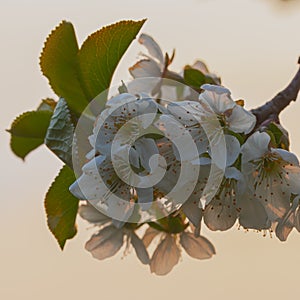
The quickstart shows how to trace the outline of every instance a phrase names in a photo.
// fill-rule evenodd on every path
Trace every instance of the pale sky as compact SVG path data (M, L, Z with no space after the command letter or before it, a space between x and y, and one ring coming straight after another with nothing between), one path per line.
M232 91L233 97L245 99L247 108L254 107L269 99L287 84L298 68L296 63L300 52L300 6L298 0L288 4L275 0L188 0L182 1L134 0L84 1L74 0L14 1L2 0L0 6L0 35L1 39L0 72L2 104L0 123L0 133L1 137L0 156L2 171L0 213L0 299L14 300L57 299L141 299L146 300L167 298L176 300L191 297L198 299L273 299L289 299L297 296L298 279L300 260L300 234L294 232L284 244L275 238L263 237L261 233L245 232L235 227L227 233L204 232L216 247L217 254L212 260L197 261L184 254L182 261L168 276L158 277L150 274L149 268L141 265L133 253L121 260L122 253L108 260L100 262L94 259L84 249L84 243L93 232L85 222L79 220L79 233L75 239L68 242L63 254L47 228L43 204L43 199L47 189L60 168L61 164L46 148L42 147L28 156L25 164L9 151L9 136L4 130L8 128L13 118L24 111L35 109L42 98L53 95L39 69L38 58L46 36L61 20L66 19L74 23L80 43L89 34L105 25L124 19L148 19L142 30L155 38L166 52L176 48L176 56L173 68L178 71L186 64L202 58L211 70L222 77L224 85ZM282 115L282 123L290 132L292 151L300 155L300 137L298 121L300 112L300 102L295 102ZM134 43L120 65L114 81L128 78L127 68L136 61L137 53L143 49Z

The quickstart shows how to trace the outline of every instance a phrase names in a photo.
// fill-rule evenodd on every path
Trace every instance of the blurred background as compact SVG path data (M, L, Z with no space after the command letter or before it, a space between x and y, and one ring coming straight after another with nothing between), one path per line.
M28 156L25 163L13 155L9 148L9 135L5 131L15 116L25 111L35 109L42 98L53 95L39 68L38 59L45 39L51 30L63 19L72 21L75 26L80 44L91 33L105 25L124 19L148 19L142 30L155 38L166 52L176 48L176 56L173 69L178 71L187 63L191 64L196 59L204 59L211 71L222 77L223 84L231 90L234 98L245 99L247 108L252 108L266 101L286 86L297 70L297 60L300 53L300 0L188 0L182 1L160 0L103 0L66 0L62 1L54 0L0 0L0 34L1 38L0 59L1 100L0 119L0 155L1 177L0 226L0 299L46 300L51 299L159 299L181 299L190 297L205 299L278 299L294 297L299 282L300 246L300 234L293 232L286 243L280 243L276 238L264 237L262 233L246 232L235 227L227 233L204 232L216 247L217 254L213 259L206 261L197 261L183 253L182 261L168 276L160 277L152 275L147 267L141 265L133 254L123 258L121 253L111 259L102 262L95 260L84 249L84 243L93 232L85 222L78 219L79 232L75 239L68 241L63 253L47 228L43 202L44 195L62 165L44 146ZM292 151L300 156L300 136L299 127L300 101L291 104L282 114L281 122L290 132ZM135 41L125 56L115 75L114 82L129 78L127 69L136 61L137 55L142 49Z

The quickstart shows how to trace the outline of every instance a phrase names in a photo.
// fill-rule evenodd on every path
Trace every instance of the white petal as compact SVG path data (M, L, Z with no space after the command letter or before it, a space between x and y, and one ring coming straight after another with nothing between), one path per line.
M198 109L198 112L203 114L203 111L201 105L197 102L193 101L189 101L185 100L187 101L174 102L170 102L167 107L169 113L182 123L185 125L189 126L193 125L198 124L198 119L195 117Z
M73 194L72 195L81 200L85 200L87 199L86 197L81 190L79 186L78 180L77 180L69 187L69 191Z
M234 179L238 181L239 180L243 180L243 176L241 172L237 169L234 167L227 167L225 170L225 177L228 179Z
M289 209L290 205L290 196L287 192L283 192L281 184L277 181L275 184L272 177L262 181L261 185L258 185L255 192L256 198L260 200L264 207L267 213L268 217L271 221L276 221L284 217L284 216Z
M86 159L90 160L91 159L95 157L96 153L95 149L93 149L86 154ZM94 136L92 135L88 137L89 141L93 148L95 145Z
M263 132L256 132L252 134L242 146L241 150L242 156L242 162L243 164L255 159L261 158L268 150L268 146L270 141L270 137L267 133Z
M159 154L158 148L154 140L149 138L141 138L135 142L136 151L138 152L141 162L141 164L146 170L150 172L151 171L149 163L151 157L156 154Z
M128 93L122 93L107 100L106 105L110 107L118 107L124 105L124 104L132 102L137 100L136 96L133 95Z
M105 161L106 157L105 155L100 155L91 160L87 163L84 165L82 169L85 174L91 174L92 171L93 175L95 174L99 174L98 173L97 167L98 167Z
M205 63L201 61L197 60L192 66L192 68L198 70L204 74L205 75L209 73L209 71Z
M246 190L247 186L243 173L242 173L237 169L234 167L227 167L225 170L225 175L224 173L225 178L230 179L234 179L237 181L235 189L235 192L238 198L240 195L244 194Z
M218 94L224 94L231 95L231 94L230 90L222 86L209 84L205 84L201 86L201 90L202 89L206 91L210 91Z
M286 241L288 237L288 236L294 227L295 217L295 212L292 207L290 209L283 218L284 219L280 220L276 227L275 234L276 232L276 235L280 241Z
M203 209L199 208L199 198L198 201L191 199L189 200L188 200L182 205L182 209L184 213L191 223L197 228L199 229L202 218L202 210Z
M144 264L149 264L150 261L148 253L145 246L140 238L133 232L131 232L131 243L135 250L136 254L140 261Z
M260 201L259 201L255 198L251 198L250 196L244 195L245 196L241 197L238 203L240 210L239 220L239 224L245 228L246 229L253 229L260 230L269 229L271 225L271 223L268 219L267 213L266 212L263 206Z
M187 129L179 122L173 117L169 115L161 115L159 119L155 124L158 129L164 132L164 135L172 141L173 145L173 149L176 159L182 161L190 161L195 159L200 156L194 140Z
M283 219L280 220L276 228L276 235L281 241L285 241L290 233L294 227L298 228L298 224L297 216L299 209L299 201L300 197L298 194L293 200L292 204L290 208L286 214Z
M151 227L148 227L147 230L146 230L142 240L146 248L150 245L154 238L161 233L161 232Z
M161 69L158 63L155 61L151 59L145 59L138 61L136 64L129 68L129 71L131 75L135 78L142 78L153 77L160 78L162 73L161 74ZM148 91L147 89L146 93Z
M147 49L150 55L159 61L162 66L164 65L164 57L162 51L160 47L155 41L152 37L146 34L141 34L138 40L140 44L144 45Z
M204 142L207 146L207 138L210 145L210 149L211 155L213 162L221 169L225 169L226 163L226 144L222 127L220 125L217 114L213 112L207 103L200 103L193 101L182 101L175 105L169 105L168 107L169 111L179 119L186 125L190 125L201 124L201 132L205 133L206 137ZM182 130L177 130L179 126L173 126L173 131L178 135L178 139L180 139L180 133L182 137ZM190 144L195 144L197 147L196 152L198 152L197 140L192 140ZM181 144L182 142L186 148L189 144L181 139ZM191 153L191 151L183 151L180 153ZM189 160L197 158L195 157L189 156ZM187 123L191 121L191 124ZM191 136L194 138L196 136Z
M256 123L256 117L250 112L246 110L242 107L239 105L235 105L230 116L227 119L227 120L229 124L229 128L233 131L239 133L243 133L247 134L251 132L253 129Z
M221 185L224 178L224 170L220 169L212 163L211 167L210 172L202 193L200 199L200 203L202 208L205 208L205 205L209 204L217 193ZM201 170L201 174L204 166L203 167L202 165Z
M98 172L96 164L98 157L93 159L85 165L84 165L83 169L84 173L69 187L70 192L76 197L81 200L89 200L102 199L103 193L102 188L105 187L101 178Z
M206 225L210 230L215 231L225 231L229 229L235 224L237 217L237 213L236 206L231 202L233 201L223 201L226 199L218 199L214 198L206 207L204 213L204 221Z
M230 166L235 162L239 155L241 149L240 144L237 138L231 135L225 135L226 149L226 153L227 157L226 158L226 166Z
M214 87L212 92L210 89L205 90L204 92L199 95L199 99L200 103L204 103L208 104L213 111L217 114L222 114L229 110L233 109L236 105L236 103L231 99L229 90L226 89L219 86L211 86Z
M88 203L85 205L81 205L78 210L79 215L84 219L91 223L102 224L103 224L110 221L111 219L107 216L103 214L90 204Z
M201 158L192 161L193 164L199 164L200 166L204 166L211 165L211 158L207 157L199 157Z
M170 79L162 78L160 86L158 91L160 92L159 97L161 100L161 104L167 104L173 101L175 102L180 101L184 99L188 99L192 97L191 95L192 95L196 94L195 90L194 90L188 86L184 85L183 84ZM196 99L196 95L194 98Z
M112 256L116 254L123 244L123 234L122 230L118 230L113 226L108 226L103 229L97 234L92 236L92 238L86 243L85 247L87 251L91 252L94 258L101 260L105 259Z
M108 206L107 210L107 214L112 218L122 222L126 222L131 216L134 210L135 203L131 202L128 201L120 199L120 201L117 196L112 195L109 200L107 204Z
M282 149L277 149L271 148L271 152L276 153L285 161L289 163L294 165L299 166L299 161L296 155L286 150Z
M159 275L164 275L168 274L179 261L180 257L180 251L176 243L175 237L171 236L172 235L167 234L165 238L163 239L154 252L152 258L151 257L150 268L151 272L156 274Z
M218 131L216 127L214 131L211 129L209 133L206 130L206 132L209 136L209 150L208 152L211 157L212 163L216 165L220 170L224 171L227 165L227 150L225 136L222 131L219 130ZM236 151L237 153L237 148L235 148L232 154L235 155ZM231 156L228 158L232 160Z
M127 87L129 92L133 94L137 94L144 93L152 94L153 90L157 87L161 80L160 76L158 77L139 77L129 82ZM139 74L140 73L136 74L139 75Z
M288 164L284 166L283 171L284 177L288 185L286 185L286 192L296 194L294 195L300 194L300 167L298 166Z
M211 242L203 236L195 237L193 233L187 232L183 232L180 236L180 242L182 246L189 255L194 258L199 259L206 259L211 258L215 253L216 255L215 249Z

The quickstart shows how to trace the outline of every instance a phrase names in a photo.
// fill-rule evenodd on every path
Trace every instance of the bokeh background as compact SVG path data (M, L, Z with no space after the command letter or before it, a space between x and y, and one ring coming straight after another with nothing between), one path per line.
M168 276L162 277L151 275L148 268L141 265L133 254L122 259L122 253L108 260L101 262L93 259L84 249L84 243L92 233L84 221L78 220L79 232L75 239L68 242L63 253L47 228L43 204L44 194L62 165L44 146L30 154L24 163L9 151L9 135L5 131L15 116L24 111L36 108L42 98L53 95L39 69L38 58L46 36L63 19L72 21L76 28L80 44L90 32L121 19L134 19L149 18L142 30L155 37L165 51L177 50L173 69L177 70L198 58L206 61L210 69L222 77L224 85L231 89L234 97L245 99L248 108L254 107L268 100L286 85L297 70L297 60L300 53L300 5L298 0L285 1L275 0L193 0L176 1L168 0L85 0L42 0L0 0L0 80L1 84L0 133L1 138L0 149L1 194L0 211L0 299L44 300L53 299L174 299L288 299L297 296L297 287L299 283L300 247L300 234L293 232L286 243L281 243L275 238L263 237L262 233L246 232L235 227L227 233L205 233L217 248L217 254L213 259L206 261L193 260L183 253L182 261ZM293 104L283 112L281 119L283 124L290 132L293 151L300 156L300 138L299 125L300 101ZM136 59L140 48L135 41L122 61L113 82L129 78L127 69Z

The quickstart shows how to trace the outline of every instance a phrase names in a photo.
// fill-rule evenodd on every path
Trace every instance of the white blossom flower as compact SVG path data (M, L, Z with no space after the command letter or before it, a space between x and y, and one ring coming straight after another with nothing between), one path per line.
M165 114L161 115L159 121L156 123L159 129L166 134L172 134L173 141L176 140L188 149L183 153L191 153L191 145L188 143L179 140L182 140L182 136L190 135L193 138L188 141L194 144L196 144L198 156L207 151L208 149L209 142L204 129L199 122L189 111L184 108L182 108L183 102L170 102L167 107L167 112L170 114ZM177 159L180 160L177 148L173 147L174 152ZM191 160L196 158L194 156ZM196 105L196 101L194 104Z
M178 197L181 199L186 201L181 201L181 209L186 217L195 228L194 234L199 235L200 232L203 211L201 202L201 198L206 188L211 169L210 165L202 165L200 169L196 184L192 188L187 182L180 188L184 190L182 193L189 196L186 199ZM165 176L163 180L159 184L155 185L164 197L173 189L174 185L178 182L180 170L180 162L176 161L169 166ZM176 208L179 209L180 205ZM174 204L174 201L170 202Z
M256 121L255 116L237 104L231 99L229 90L223 87L205 84L203 87L204 91L199 97L199 101L185 101L174 103L170 103L167 108L171 115L184 124L189 130L193 136L198 148L203 151L209 149L211 154L213 154L213 162L222 169L226 166L225 157L225 143L232 143L232 147L227 147L233 156L240 151L239 142L233 137L228 137L226 142L224 138L224 128L237 133L249 133L255 125Z
M139 43L145 46L148 51L149 55L144 54L145 58L141 60L134 65L129 70L131 74L134 78L145 77L156 77L160 78L164 69L165 65L165 59L162 51L159 45L155 42L153 38L146 34L141 34L138 40Z
M300 172L299 163L295 155L283 149L275 149L270 147L270 136L266 133L256 132L250 136L242 147L242 171L246 177L247 182L253 193L253 197L258 199L264 207L268 215L269 221L276 221L284 216L290 208L290 202L291 194L299 194L299 180Z
M100 231L92 236L85 246L86 250L90 252L94 258L101 260L108 258L116 254L121 248L126 241L127 246L126 248L128 249L130 243L134 249L139 260L144 264L149 264L149 256L145 246L142 241L131 227L122 226L119 228L115 226L113 220L104 215L92 206L93 205L88 204L86 205L80 205L79 212L80 216L86 220L91 223L96 224L101 227Z
M254 127L256 123L256 117L250 112L246 110L241 106L237 104L232 100L230 91L223 87L215 85L205 84L200 87L205 91L199 95L199 101L202 105L206 112L205 117L207 117L212 113L211 110L216 114L217 114L220 121L223 126L237 133L243 133L247 134L251 132ZM206 108L208 104L209 108Z
M200 157L199 161L200 167L200 172L197 184L193 192L186 203L183 204L183 210L196 229L196 235L200 228L199 220L201 220L202 212L201 206L207 207L204 213L205 219L204 219L210 229L215 228L212 230L226 230L232 226L226 225L226 218L229 218L229 223L234 223L236 219L236 215L239 209L237 205L237 198L236 193L240 194L243 189L243 176L237 169L232 166L237 159L240 152L240 145L238 141L235 137L229 135L225 135L226 147L226 151L222 154L226 156L226 166L224 172L221 170L215 173L212 179L214 182L217 181L217 177L220 178L220 187L218 186L219 191L214 193L212 199L205 202L205 205L202 205L201 200L205 190L208 186L208 182L211 175L211 159L207 157ZM233 210L232 214L229 212L225 210ZM218 207L215 209L216 204Z
M158 44L155 42L153 38L146 34L141 34L138 40L139 43L145 46L148 51L149 55L142 54L145 57L129 68L130 75L131 74L135 80L134 80L128 84L128 90L132 93L138 93L142 91L147 93L152 94L154 90L158 87L164 72L166 62L162 51Z
M195 96L199 94L194 90L185 84L181 74L172 71L168 69L174 58L175 50L170 57L167 53L164 55L159 45L155 42L153 38L146 34L141 34L138 40L140 44L146 47L148 54L142 54L142 59L129 68L130 73L134 79L128 83L127 87L129 92L134 94L143 92L152 95L156 95L160 99L160 103L162 103L181 100L188 96Z
M122 106L125 104L133 102L137 100L137 97L127 93L123 93L113 97L106 102L106 109L103 110L96 119L95 124L94 122L93 134L88 137L90 145L91 145L93 149L85 156L89 159L94 158L97 153L96 146L97 140L99 141L98 135L100 131L100 130L104 130L106 126L104 125L106 121L106 120L117 108ZM111 138L111 135L108 136Z
M193 153L186 153L190 149L183 147L179 148L180 156L179 158L174 150L173 143L165 137L157 142L160 155L165 158L167 167L163 178L154 186L161 194L165 198L170 200L168 202L172 207L177 208L191 198L192 193L197 185L199 186L199 181L203 179L204 175L204 171L199 173L199 166L190 161L191 157L193 157ZM197 205L199 202L200 196L197 200Z
M150 98L146 98L138 99L134 96L129 94L122 94L113 98L108 101L108 108L101 113L96 122L93 134L89 139L94 151L89 154L90 161L84 165L82 169L83 173L69 189L76 197L90 201L100 209L104 205L107 212L111 217L124 221L127 221L133 211L136 198L142 210L147 210L151 207L153 200L153 186L163 173L163 169L158 156L158 149L154 140L150 138L143 137L145 134L158 132L152 124L155 119L158 108L157 104Z
M163 181L159 183L159 189L163 191L168 191L175 183L178 179L179 167L178 161L182 158L181 155L196 164L200 166L200 171L197 182L187 201L183 204L182 208L188 218L196 228L196 234L199 232L202 212L200 200L203 196L204 190L207 186L210 170L211 159L199 156L205 152L211 154L208 144L207 138L203 129L197 120L193 118L193 108L199 108L199 103L190 101L186 101L186 105L184 109L181 103L173 103L169 104L168 109L172 115L161 116L160 119L164 126L158 126L164 132L173 132L169 128L173 128L174 136L171 136L171 140L181 139L186 132L192 136L191 143L197 145L198 151L191 153L190 143L184 142L183 148L187 151L181 151L179 156L177 147L173 147L173 155L176 159L172 166L169 168ZM230 167L237 159L240 152L240 143L234 136L222 134L226 148L217 152L219 156L217 159L225 162L226 173L231 180L233 176ZM219 214L213 215L211 219L216 219L215 223L224 219L223 215L230 219L230 222L235 222L237 215L237 206L233 212L226 215L222 205L218 208L224 212L221 219L217 219ZM220 177L220 184L224 174L221 172L217 172ZM206 219L210 220L211 213L207 213ZM225 198L224 207L229 206ZM213 222L208 221L208 226L212 226ZM236 197L234 197L234 207L236 204ZM189 106L192 107L190 110L185 108ZM178 126L178 122L184 126ZM206 199L206 205L210 201ZM225 196L230 193L226 191ZM234 187L231 188L234 194ZM217 181L216 177L212 180ZM214 206L213 203L211 208L212 210ZM214 145L215 148L220 145ZM217 117L215 122L218 122ZM222 229L226 231L227 228Z
M212 150L212 155L213 163L217 165L221 169L225 169L225 164L226 156L224 156L226 148L223 129L220 125L219 120L216 114L207 106L206 110L201 103L194 101L183 101L176 103L170 103L167 108L171 115L175 117L179 121L183 123L183 124L191 134L200 154L204 151Z
M172 146L173 150L175 156L178 161L191 161L199 157L200 155L208 150L208 141L204 131L199 124L191 119L189 120L189 124L193 124L191 126L187 126L186 122L176 118L169 114L162 114L159 118L155 125L164 135L167 138L172 142ZM176 102L172 104L176 106Z
M109 107L102 112L98 118L93 131L93 135L89 138L91 145L95 148L96 152L109 156L111 155L112 145L113 141L118 140L119 145L132 145L138 138L147 133L149 129L155 130L151 125L155 117L158 110L158 104L151 98L144 98L138 99L134 96L130 94L122 94L111 99L108 103Z
M120 249L123 245L124 239L124 234L122 230L118 229L112 225L102 228L98 233L93 235L90 240L86 243L85 247L87 251L91 252L94 258L101 260L108 258L116 254Z
M176 234L174 233L162 232L150 227L146 230L143 241L147 248L156 236L160 236L160 241L153 254L150 261L150 268L151 272L157 275L164 275L168 274L179 261L181 254L181 247L185 250L188 255L194 258L199 259L207 259L212 257L216 253L214 247L209 240L202 236L197 237L192 233L186 230Z
M204 221L206 225L209 229L214 231L218 230L223 231L227 230L232 227L235 223L238 217L238 215L241 209L239 206L238 200L241 195L243 191L243 177L240 171L233 167L228 167L225 172L224 180L223 181L216 196L212 199L206 207L204 213Z
M110 216L121 221L127 221L133 212L134 207L134 203L132 202L133 196L129 186L125 183L117 176L110 160L105 156L100 155L94 158L83 166L83 173L69 188L72 194L79 199L83 200L87 200L100 210L105 211Z

